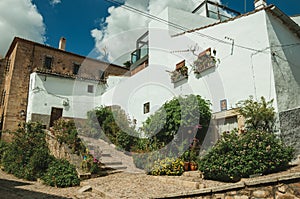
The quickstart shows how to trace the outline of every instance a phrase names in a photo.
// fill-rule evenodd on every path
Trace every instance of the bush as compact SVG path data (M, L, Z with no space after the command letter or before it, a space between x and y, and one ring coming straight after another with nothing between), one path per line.
M182 160L177 158L178 159L172 158L164 158L166 159L155 161L155 162L152 169L151 168L150 174L153 175L159 176L162 175L177 176L181 175L184 171L184 164Z
M152 138L152 140L156 142L155 144L159 146L164 146L171 142L178 133L183 130L188 128L196 130L195 135L198 140L203 141L206 135L207 129L208 129L211 117L210 104L207 100L202 99L199 95L192 95L175 97L171 101L167 102L144 122L142 128L147 136ZM186 138L187 137L186 132L183 132ZM202 128L195 128L199 126ZM183 142L185 141L181 140Z
M75 166L70 164L67 160L58 160L51 162L47 171L42 178L45 184L55 187L60 187L62 188L67 187L78 186L80 183L80 179L78 178Z
M238 112L246 119L245 124L246 129L253 130L257 130L269 132L273 132L274 130L275 116L275 111L273 107L272 106L273 100L267 102L263 96L260 101L255 101L251 95L250 98L246 100L241 101L237 104Z
M104 140L109 141L116 145L117 147L127 151L131 151L131 148L135 145L137 138L135 137L136 133L135 128L130 122L124 110L122 110L119 106L105 107L102 106L92 111L88 111L88 123L90 127L88 134L91 132L99 132L98 136L103 138ZM100 134L105 134L105 136ZM95 134L97 133L92 133Z
M9 142L3 153L2 162L5 171L14 175L20 178L24 178L28 180L35 180L43 175L49 164L53 159L49 152L49 150L45 138L45 134L43 130L43 126L39 123L24 123L17 131L12 133L13 135L13 140L10 144Z
M274 134L261 131L252 130L242 134L238 134L236 130L229 133L224 133L221 138L213 148L202 158L200 160L198 164L200 169L204 174L205 178L208 179L223 181L235 181L243 177L248 177L254 174L267 174L281 171L288 168L289 162L293 159L294 153L293 148L285 146Z
M68 145L68 146L72 151L72 153L76 153L79 155L85 152L86 150L86 148L79 137L78 138L78 133L77 129L73 120L66 120L62 118L54 122L54 126L53 127L56 138L60 143L64 143Z

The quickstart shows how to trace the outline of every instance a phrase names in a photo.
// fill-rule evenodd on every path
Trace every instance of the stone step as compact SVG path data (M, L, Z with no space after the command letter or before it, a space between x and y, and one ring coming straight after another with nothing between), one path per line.
M105 166L109 166L122 165L122 162L102 162Z
M115 170L125 170L128 168L125 166L109 166L108 168Z
M105 153L100 155L102 156L100 157L112 157L111 154Z
M80 180L84 180L92 178L91 177L91 173L89 172L84 172L80 169L76 168L77 174Z

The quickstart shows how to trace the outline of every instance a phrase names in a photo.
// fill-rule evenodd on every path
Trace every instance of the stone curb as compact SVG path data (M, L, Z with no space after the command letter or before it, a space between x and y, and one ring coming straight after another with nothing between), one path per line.
M200 184L199 182L195 182L184 180L173 179L169 179L164 177L158 176L152 176L162 182L167 183L180 185L189 187L197 189L199 189Z
M211 194L219 192L227 191L235 189L241 189L245 187L248 187L262 185L270 183L279 183L284 181L300 179L300 172L294 172L296 173L284 174L268 178L253 180L247 180L243 181L233 184L227 185L223 185L215 187L208 188L195 190L191 191L177 193L169 194L164 195L159 197L155 197L155 199L177 198L182 198L195 196Z

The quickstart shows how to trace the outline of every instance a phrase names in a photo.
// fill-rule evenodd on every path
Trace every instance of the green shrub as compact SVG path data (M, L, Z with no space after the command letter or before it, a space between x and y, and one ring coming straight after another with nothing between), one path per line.
M2 163L2 158L4 154L8 147L8 144L5 142L1 140L0 141L0 163Z
M264 97L261 97L260 101L255 101L251 95L250 98L246 100L241 101L237 103L238 112L245 118L245 125L246 129L253 130L257 130L269 132L273 132L274 130L275 116L275 111L273 107L272 106L273 100L267 102Z
M55 187L62 187L60 188L68 187L77 186L81 183L77 175L76 169L74 165L70 164L67 160L58 160L51 162L47 171L42 178L45 184Z
M177 158L178 159L172 158L166 158L164 159L155 161L153 166L150 172L151 175L155 175L158 176L162 175L177 176L181 175L184 171L184 164L182 160Z
M73 120L66 120L62 118L54 122L54 126L53 127L56 138L60 143L66 143L68 146L72 151L72 153L76 153L79 155L85 152L86 148L79 137L78 138L78 133L77 129Z
M152 141L158 146L164 146L171 142L179 131L183 129L194 129L194 127L201 126L201 128L198 128L195 136L198 140L203 141L205 137L211 118L210 103L202 98L198 95L191 95L175 97L171 100L167 102L144 122L142 128L148 138L152 137ZM181 141L184 142L184 140Z
M277 172L288 168L289 162L293 159L294 153L293 148L285 146L274 134L265 132L252 130L242 134L238 134L236 130L229 133L224 133L215 146L202 158L200 160L198 164L200 169L204 174L205 178L208 179L223 181L234 181L244 177L248 177L254 174L267 174Z
M43 130L43 126L39 123L24 123L16 132L12 132L13 136L13 141L7 145L3 153L2 162L5 171L14 175L20 178L24 178L28 180L35 180L43 175L43 174L48 167L48 165L53 159L49 152L48 146L45 139L45 134Z
M123 150L130 151L133 146L135 146L137 138L134 136L138 134L136 133L134 125L132 125L127 116L124 110L122 110L119 106L105 107L102 106L88 112L88 120L89 130L87 135L92 132L96 135L107 141L111 142L119 148ZM100 132L98 134L94 132Z

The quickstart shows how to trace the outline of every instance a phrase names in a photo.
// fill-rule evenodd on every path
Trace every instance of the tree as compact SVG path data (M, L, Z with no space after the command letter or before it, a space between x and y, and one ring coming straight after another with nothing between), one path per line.
M274 130L275 118L275 111L272 105L273 104L273 100L269 101L266 101L264 97L261 97L260 101L255 101L251 95L250 98L239 102L237 103L238 111L242 116L246 119L245 124L246 129L251 130L259 130L269 132L273 132Z

